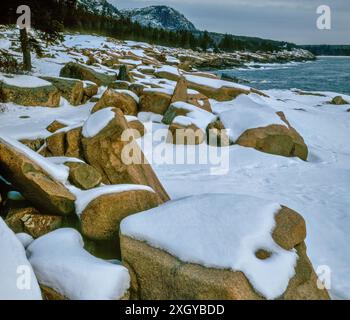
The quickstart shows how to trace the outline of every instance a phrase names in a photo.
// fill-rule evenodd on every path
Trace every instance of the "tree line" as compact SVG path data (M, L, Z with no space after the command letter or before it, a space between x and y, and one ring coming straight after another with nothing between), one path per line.
M48 42L52 42L60 38L63 30L93 33L112 37L123 40L145 41L153 44L197 50L204 50L213 49L214 52L223 51L247 50L254 51L271 51L281 49L273 42L266 41L258 42L252 42L236 39L230 35L225 35L218 40L213 38L210 33L206 31L195 34L189 31L184 30L174 31L153 28L150 26L143 26L127 17L120 17L116 18L103 16L92 13L79 6L77 0L1 0L0 24L15 24L19 15L16 11L20 5L27 5L31 10L31 26L41 32L41 37ZM25 69L30 70L31 66L30 59L30 52L35 46L35 39L29 39L26 30L21 30L21 41L24 58Z

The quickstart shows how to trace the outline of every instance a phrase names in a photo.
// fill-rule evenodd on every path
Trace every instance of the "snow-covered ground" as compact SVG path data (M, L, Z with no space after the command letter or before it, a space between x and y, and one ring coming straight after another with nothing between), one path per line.
M262 153L250 148L234 145L228 148L229 162L228 171L222 175L213 175L212 164L164 164L154 163L153 167L165 188L173 200L185 197L204 194L249 195L287 206L297 211L305 218L307 225L307 240L308 254L316 271L318 267L326 265L331 269L331 294L333 298L350 299L350 251L349 247L350 237L350 151L350 113L346 111L350 106L335 106L327 103L338 94L331 92L321 92L326 96L301 95L289 90L271 90L263 92L271 97L259 97L259 103L268 106L268 113L258 116L258 109L252 102L249 108L252 113L256 112L256 123L263 124L275 116L271 111L283 111L290 122L303 137L309 149L308 162L295 158L288 158ZM45 129L54 119L71 126L80 125L89 118L93 102L75 108L62 98L60 108L23 107L10 103L0 105L0 137L6 136L15 139L45 137L51 134ZM141 57L146 55L142 48L148 48L147 44L107 42L104 37L90 36L68 35L62 46L53 46L48 49L55 57L39 59L34 57L34 75L42 74L56 76L65 63L79 59L84 61L88 58L79 53L69 53L64 49L73 47L98 49L107 44L109 51L129 51ZM148 133L139 141L147 157L151 158L152 150L146 142L150 140L154 131L160 128L167 128L164 124L147 123ZM248 97L242 97L235 101L223 102L211 101L213 111L217 114L228 112ZM196 153L202 146L191 146L186 150L190 153ZM169 90L170 81L166 81L163 88ZM4 39L1 46L8 48L8 43ZM165 148L182 148L184 147L169 145ZM141 81L154 81L151 77L147 77ZM240 116L238 112L230 115L234 118ZM89 135L95 134L94 130L88 129ZM350 96L342 95L346 100L350 101ZM258 98L252 93L251 101ZM160 143L152 141L154 148ZM275 119L273 123L278 123L279 119ZM217 151L211 148L211 152Z

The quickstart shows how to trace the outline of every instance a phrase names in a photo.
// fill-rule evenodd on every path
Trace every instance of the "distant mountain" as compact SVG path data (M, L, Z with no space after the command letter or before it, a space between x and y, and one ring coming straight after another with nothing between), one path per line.
M120 11L106 0L77 0L77 3L78 7L82 8L88 12L91 13L98 15L109 17L118 18L121 16Z
M196 29L192 22L191 22L182 14L176 10L170 7L166 6L150 6L145 8L133 9L128 9L120 11L123 15L129 17L133 22L137 22L145 26L150 26L154 28L170 30L180 30L195 31Z

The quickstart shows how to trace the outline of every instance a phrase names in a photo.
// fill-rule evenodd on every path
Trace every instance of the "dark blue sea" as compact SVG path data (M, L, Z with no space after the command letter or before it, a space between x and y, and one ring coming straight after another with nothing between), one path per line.
M350 95L350 57L318 57L316 61L301 63L271 64L249 64L247 68L234 69L218 71L217 73L226 75L249 81L247 84L258 89L288 89L297 88L302 90L315 91L331 91Z

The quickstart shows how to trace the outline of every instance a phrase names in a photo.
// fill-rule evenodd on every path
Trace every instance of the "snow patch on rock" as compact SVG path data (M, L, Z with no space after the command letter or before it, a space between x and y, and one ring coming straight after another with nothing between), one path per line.
M290 280L295 274L294 268L298 259L295 250L287 251L278 246L272 238L271 233L275 225L274 215L282 208L279 204L253 197L231 194L211 194L194 196L170 202L156 208L130 216L123 220L120 227L122 234L147 243L171 254L185 262L199 264L209 268L230 269L234 271L242 271L247 277L258 292L268 299L275 299L284 293ZM262 248L273 253L269 259L261 260L255 256L255 252Z

